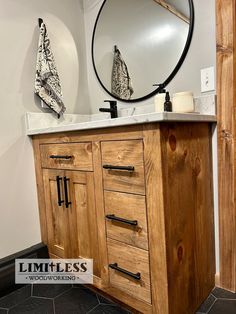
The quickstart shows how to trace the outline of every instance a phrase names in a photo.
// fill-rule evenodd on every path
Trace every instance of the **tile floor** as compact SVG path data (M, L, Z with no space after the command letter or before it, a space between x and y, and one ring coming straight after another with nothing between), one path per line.
M0 299L0 314L72 314L119 314L128 314L130 312L120 307L120 306L83 286L79 285L73 287L69 285L36 285L32 286L28 285ZM232 293L219 288L215 288L204 303L201 305L196 314L236 314L236 293Z
M232 293L225 290L219 288L215 288L211 293L207 299L201 306L198 310L196 314L236 314L236 293Z
M73 287L69 285L34 285L32 286L28 285L0 299L0 314L44 314L104 314L128 314L130 312L122 308L110 300L106 299L100 295L80 285Z

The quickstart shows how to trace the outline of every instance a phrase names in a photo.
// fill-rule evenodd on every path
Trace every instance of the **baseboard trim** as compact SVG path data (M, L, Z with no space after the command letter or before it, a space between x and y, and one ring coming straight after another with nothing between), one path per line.
M4 296L9 293L17 289L25 285L23 285L15 284L15 259L20 258L48 258L48 250L46 245L42 243L37 244L31 247L21 251L13 254L4 258L0 259L0 297Z

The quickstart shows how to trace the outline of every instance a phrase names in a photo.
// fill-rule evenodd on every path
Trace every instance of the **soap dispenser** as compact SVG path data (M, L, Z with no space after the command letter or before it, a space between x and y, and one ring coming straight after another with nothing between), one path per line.
M170 101L170 97L169 92L166 92L165 100L164 105L164 111L167 112L172 112L172 102Z
M154 108L155 112L162 112L164 111L164 107L165 97L166 91L163 84L155 84L152 86L157 86L159 87L157 95L154 98Z

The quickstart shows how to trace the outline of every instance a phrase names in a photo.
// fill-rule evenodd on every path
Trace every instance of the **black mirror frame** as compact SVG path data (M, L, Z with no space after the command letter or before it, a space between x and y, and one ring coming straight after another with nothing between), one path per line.
M188 0L189 4L190 12L190 24L189 31L186 43L182 54L176 66L172 72L166 80L162 83L160 83L158 88L149 94L145 96L135 99L126 100L119 98L115 96L105 87L100 78L97 72L94 56L94 44L95 34L98 22L99 19L103 8L107 0L104 0L104 1L100 9L96 19L95 25L93 31L91 50L93 67L97 78L99 82L105 91L112 97L118 100L123 102L128 103L140 102L152 97L165 88L173 79L178 72L182 65L186 57L189 50L192 39L194 28L195 17L194 12L194 7L193 0Z

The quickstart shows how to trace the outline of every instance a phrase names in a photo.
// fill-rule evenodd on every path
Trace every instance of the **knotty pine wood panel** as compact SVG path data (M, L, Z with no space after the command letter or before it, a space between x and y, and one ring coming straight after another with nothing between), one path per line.
M236 289L236 222L236 208L235 199L236 195L235 186L236 177L235 148L235 128L236 118L235 114L236 98L236 57L235 53L236 33L236 20L235 16L236 8L236 4L235 0L216 0L217 44L217 104L218 126L218 163L219 183L218 187L219 199L219 222L220 244L220 278L219 283L220 287L236 292Z
M101 143L102 157L102 165L125 166L134 166L134 171L113 170L103 169L104 189L109 190L145 195L144 169L143 154L143 140L125 140L123 141L109 141Z
M56 177L58 176L63 178L65 171L44 169L43 172L44 192L45 196L46 214L47 225L48 235L48 247L50 253L57 256L61 258L67 257L70 251L70 242L68 238L69 230L69 226L68 217L63 203L60 207L58 204L58 197ZM60 181L61 198L64 200L62 181Z
M165 191L163 187L162 166L163 168L161 153L160 126L157 122L153 124L149 124L143 125L143 130L145 173L146 195L147 209L148 229L150 261L152 296L152 313L159 314L169 314L168 280L167 260L166 251L166 247L168 244L165 237L165 219L164 196Z
M128 294L146 302L151 303L150 280L149 255L147 251L127 245L111 239L107 239L109 264L117 263L119 267L133 273L141 273L141 280L137 280L133 279L129 276L125 275L118 271L109 268L110 285Z
M101 142L93 142L92 145L93 156L94 170L94 185L95 201L97 221L98 231L97 229L98 241L99 253L100 263L100 267L101 275L100 273L101 280L101 284L104 287L108 287L108 258L106 240L106 231L104 215L105 215L104 203L103 184L102 171L101 148Z
M74 170L93 171L92 150L92 142L86 143L78 143L56 144L46 144L40 145L41 159L43 168L66 169ZM53 155L66 156L71 156L71 159L62 159L53 159L49 157Z
M66 143L86 142L91 141L96 142L112 140L135 139L142 139L143 136L142 131L142 126L138 125L132 125L128 126L124 126L116 127L112 128L106 128L90 130L86 130L67 132L62 132L50 134L33 135L33 139L38 139L40 145L41 144Z
M119 222L113 221L109 219L106 219L107 236L111 238L127 244L147 250L148 250L147 220L146 215L146 202L144 196L122 193L108 191L104 191L105 201L105 211L106 215L114 214L117 217L129 220L137 220L138 224L137 226L132 226Z
M198 307L207 297L214 286L215 267L214 240L213 198L212 183L211 133L209 124L205 123L199 124L184 123L182 124L161 124L162 153L162 165L164 188L165 220L166 230L168 280L169 292L169 301L170 313L181 314L185 314L194 313Z
M39 141L36 137L32 142L33 146L34 154L35 169L36 177L37 191L38 203L39 211L40 225L41 237L42 241L44 244L48 244L48 234L47 227L46 208L45 199L44 188L43 175L41 165L41 161L40 148Z
M65 174L69 181L68 188L69 200L73 203L66 209L68 214L70 227L70 238L72 249L70 258L93 258L93 268L95 276L99 277L101 271L99 255L97 217L96 213L94 190L94 182L93 173L89 172L71 171L66 171Z

